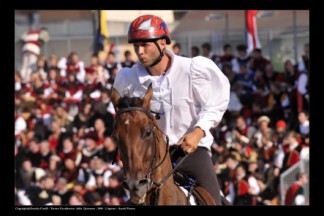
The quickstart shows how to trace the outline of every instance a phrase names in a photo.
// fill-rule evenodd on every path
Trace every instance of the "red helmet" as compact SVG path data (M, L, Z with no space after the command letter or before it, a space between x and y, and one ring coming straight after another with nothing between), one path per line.
M159 39L163 38L166 39L166 43L169 44L171 43L169 30L165 22L159 17L152 15L142 15L134 20L131 24L129 28L128 35L128 43L132 43L138 41L151 41L155 39Z

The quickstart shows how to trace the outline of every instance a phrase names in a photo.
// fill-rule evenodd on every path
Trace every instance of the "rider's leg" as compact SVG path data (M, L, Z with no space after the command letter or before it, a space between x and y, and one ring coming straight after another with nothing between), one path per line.
M213 198L217 205L222 205L221 201L220 190L215 172L213 166L212 161L210 157L206 148L203 147L199 147L185 159L178 169L179 171L184 173L190 177L196 179L196 184L201 187L205 189ZM181 151L177 151L172 157L172 161L176 160L177 163L185 155L182 153L178 153Z

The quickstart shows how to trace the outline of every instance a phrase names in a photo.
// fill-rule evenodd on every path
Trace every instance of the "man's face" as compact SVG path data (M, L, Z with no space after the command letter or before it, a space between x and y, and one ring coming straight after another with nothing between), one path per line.
M134 45L134 50L139 60L144 66L148 67L159 57L160 53L154 42L134 42L133 47ZM160 47L160 48L162 51L165 46L165 39L161 39L157 41L157 42Z

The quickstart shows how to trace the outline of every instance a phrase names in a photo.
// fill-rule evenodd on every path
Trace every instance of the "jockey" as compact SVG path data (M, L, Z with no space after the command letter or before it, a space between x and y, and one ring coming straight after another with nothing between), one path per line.
M217 205L221 205L220 189L217 180L210 155L210 148L213 142L213 137L208 129L216 126L220 123L229 103L230 84L226 77L213 61L207 58L200 56L192 58L188 58L176 55L166 47L171 43L170 34L166 23L159 17L152 15L144 15L137 18L131 23L128 33L128 42L133 43L134 49L139 61L130 68L124 68L120 70L115 80L113 87L118 91L121 96L136 97L143 97L149 85L152 83L153 91L153 95L150 106L151 111L163 114L158 121L161 130L169 136L171 145L179 145L185 154L190 154L179 167L179 171L184 173L190 177L196 179L196 184L208 191L215 201ZM176 161L184 157L183 153L178 155Z

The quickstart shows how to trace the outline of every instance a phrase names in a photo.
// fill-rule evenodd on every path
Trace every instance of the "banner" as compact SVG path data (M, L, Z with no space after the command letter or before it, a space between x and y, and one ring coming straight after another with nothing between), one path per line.
M98 27L96 40L97 42L96 51L103 50L104 48L108 43L108 30L107 26L106 11L104 10L100 10L97 12L98 16L98 25L99 23Z
M261 45L258 36L257 32L256 17L258 10L247 10L246 14L246 18L247 36L247 53L251 53L255 48L261 48Z

